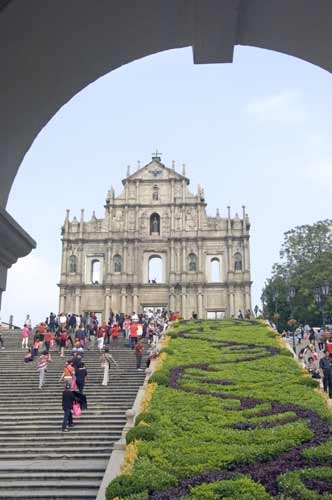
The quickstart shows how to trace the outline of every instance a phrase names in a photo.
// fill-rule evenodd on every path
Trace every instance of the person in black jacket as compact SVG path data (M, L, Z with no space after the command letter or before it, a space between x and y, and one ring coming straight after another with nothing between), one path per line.
M330 353L326 350L324 351L325 357L320 358L319 367L321 371L321 375L323 376L323 383L324 391L328 393L330 399L331 397L332 399L332 358L330 357Z
M69 430L68 427L73 427L72 406L73 406L74 398L75 400L73 393L70 388L70 384L67 384L63 392L62 399L62 405L64 413L64 416L62 426L62 431L65 432Z

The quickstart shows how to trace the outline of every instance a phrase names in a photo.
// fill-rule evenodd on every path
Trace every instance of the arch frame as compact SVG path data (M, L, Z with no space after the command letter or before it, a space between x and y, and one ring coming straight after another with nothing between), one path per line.
M93 273L92 275L93 267L93 263L97 261L100 263L100 272L99 276L98 285L102 285L104 281L105 261L104 254L89 254L91 255L86 255L85 260L85 261L84 284L90 285L94 284L93 281Z
M217 254L206 254L205 259L206 257L205 264L205 273L207 281L210 284L214 283L221 284L224 282L224 277L225 267L224 263L223 254L215 253ZM219 265L219 280L213 280L212 277L212 265L214 261L218 261Z
M160 258L162 261L162 278L161 282L156 284L165 285L168 283L167 277L169 272L167 271L168 265L167 266L168 258L167 260L168 255L167 251L156 251L148 250L143 252L143 264L142 275L143 283L149 284L149 263L151 259L156 258Z

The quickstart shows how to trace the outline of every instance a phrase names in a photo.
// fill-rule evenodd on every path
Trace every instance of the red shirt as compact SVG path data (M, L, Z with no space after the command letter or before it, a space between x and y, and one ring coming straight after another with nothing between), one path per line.
M138 324L136 323L132 323L130 327L130 336L133 337L137 337Z
M327 343L326 341L326 348L329 353L332 353L332 342L328 341Z
M62 331L64 332L61 332L61 337L60 335L61 340L66 341L67 341L68 338L67 335L66 331Z
M112 328L112 336L117 337L119 333L119 327L118 325L114 325Z
M144 348L142 344L138 343L137 345L136 343L135 350L135 354L139 355L143 355L144 351Z
M46 342L50 342L51 340L51 334L50 332L46 332L44 338Z

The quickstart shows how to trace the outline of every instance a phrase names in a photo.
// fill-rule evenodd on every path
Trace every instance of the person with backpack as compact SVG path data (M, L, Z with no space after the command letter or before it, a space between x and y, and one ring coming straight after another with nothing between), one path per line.
M63 370L63 372L61 376L59 381L61 382L63 380L66 382L64 383L71 385L73 379L74 373L75 375L75 370L71 363L71 360L68 360Z
M62 330L60 334L60 357L64 357L64 352L65 348L67 345L68 339L67 332L66 330Z
M104 369L103 379L102 383L103 387L108 385L109 377L109 372L112 361L117 367L119 365L118 364L113 357L109 352L109 348L107 347L106 347L104 352L101 357L101 365Z
M82 362L75 371L76 381L76 383L79 393L83 394L83 391L86 380L87 382L87 377L88 373L85 367L85 364Z

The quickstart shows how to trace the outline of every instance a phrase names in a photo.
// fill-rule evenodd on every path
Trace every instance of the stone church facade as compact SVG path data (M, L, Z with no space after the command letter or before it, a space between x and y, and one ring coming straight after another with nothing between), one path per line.
M164 165L159 156L154 156L150 163L131 174L128 167L127 177L122 181L124 188L120 195L116 196L113 188L108 192L105 205L105 217L99 220L93 212L91 220L85 222L83 209L79 221L75 217L70 221L68 209L62 232L62 255L59 312L82 314L92 311L96 312L101 320L108 319L110 310L127 313L140 312L147 308L163 308L180 312L183 317L189 318L194 310L200 318L230 317L251 308L251 287L249 241L250 223L244 207L241 219L237 214L232 218L229 207L227 217L220 217L218 210L215 217L209 217L206 213L204 191L199 185L196 194L190 192L188 179L183 168L182 174ZM153 261L160 263L161 271L157 281L151 274L150 266Z

